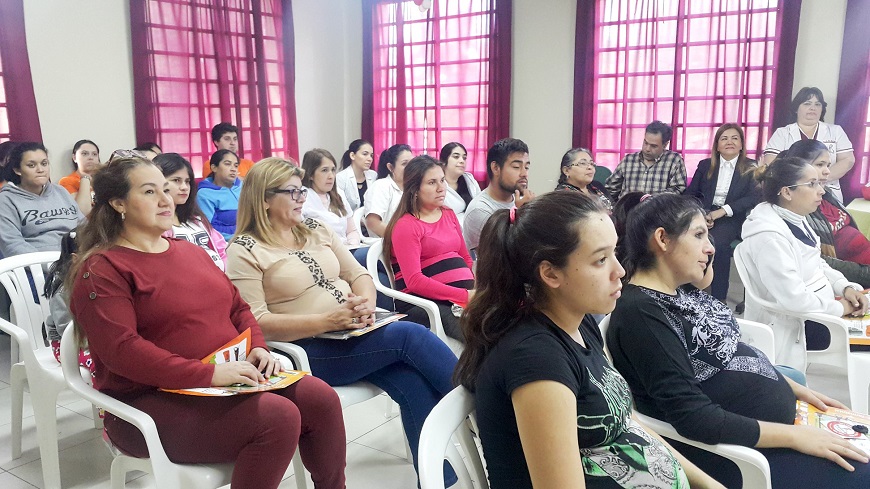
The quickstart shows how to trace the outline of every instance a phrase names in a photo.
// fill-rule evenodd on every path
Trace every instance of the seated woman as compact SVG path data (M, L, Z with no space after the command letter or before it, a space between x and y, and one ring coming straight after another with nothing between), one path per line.
M336 162L331 153L323 149L313 149L305 153L303 158L302 167L304 173L302 184L314 194L307 197L303 205L302 210L304 218L310 218L319 220L331 228L334 232L348 248L361 249L353 252L359 262L364 265L367 248L359 248L361 238L357 224L353 222L353 213L342 190L335 185L336 179Z
M197 188L191 185L195 180L194 174L191 164L178 153L162 153L154 156L152 160L161 170L169 185L169 192L175 205L172 229L166 233L167 237L173 237L186 240L199 246L208 254L221 271L225 271L226 259L226 243L222 234L213 228L200 209L197 203Z
M159 390L244 384L254 386L281 369L266 347L262 333L249 308L230 281L195 244L161 236L172 227L173 207L165 177L152 162L139 158L119 158L94 175L95 203L88 221L78 235L80 255L71 272L71 312L86 337L95 368L94 387L147 413L154 421L168 458L175 463L233 463L232 488L277 488L297 446L317 487L345 488L346 443L340 401L332 388L316 377L308 376L282 390L227 397L196 397ZM136 457L148 457L148 450L138 429L110 413L104 418L107 435L122 451ZM216 364L202 363L203 358L249 329L252 349L245 360ZM212 301L201 301L202 290L207 290Z
M347 201L353 211L365 205L365 194L369 188L378 178L377 172L370 169L373 162L374 149L370 142L360 139L352 141L342 156L342 170L338 172L335 179L337 187L344 192Z
M315 337L320 333L364 327L372 323L375 300L375 289L371 278L357 262L331 229L318 221L302 217L302 208L307 192L302 185L302 170L289 161L269 157L256 164L247 175L240 202L238 234L228 247L228 274L249 306L268 340L292 341L306 350L313 373L335 387L365 380L386 391L400 406L403 423L416 465L419 436L425 418L438 401L453 388L450 378L457 358L445 344L421 325L403 321L394 322L361 336L340 341Z
M691 182L684 193L698 199L706 213L707 224L715 240L718 259L714 265L714 276L711 289L712 296L723 302L726 300L730 278L731 258L733 253L732 242L740 237L741 229L747 213L759 202L760 198L757 185L753 178L752 171L756 162L746 157L743 129L735 124L729 123L721 126L715 133L711 157L700 161Z
M222 148L211 155L210 162L212 173L205 179L200 181L198 185L199 190L196 199L204 215L214 228L220 232L226 240L230 239L235 232L240 193L243 182L238 176L239 164L239 157L233 152Z
M466 207L475 196L481 192L480 186L471 173L466 171L467 150L461 143L452 142L447 144L441 149L439 157L440 161L443 166L447 185L447 192L444 204L455 212L460 225L463 221Z
M413 156L410 146L403 144L398 144L390 147L381 154L377 171L379 179L371 184L364 198L365 202L364 218L366 227L370 235L377 237L383 237L386 230L387 224L398 207L402 194L403 179L404 169Z
M50 165L45 147L39 142L21 142L8 155L7 164L3 169L3 179L8 183L0 189L0 253L5 257L40 251L59 251L63 236L78 225L84 216L71 196L63 187L50 182Z
M627 255L624 262L628 281L612 315L606 339L615 366L627 381L639 411L672 424L682 436L708 444L728 443L759 448L770 463L773 488L814 487L858 488L870 485L870 467L866 455L843 439L819 428L794 425L796 399L804 400L823 410L830 406L845 407L839 403L783 377L762 352L740 341L740 330L730 310L723 303L689 284L702 281L707 263L715 248L709 242L705 213L694 199L663 193L645 200L629 212L626 240ZM735 466L717 457L714 463L697 450L677 448L727 487L741 487L739 474L727 469Z
M484 225L478 250L478 288L461 320L467 342L456 371L456 382L475 392L477 421L492 488L580 488L628 487L673 488L702 487L722 487L672 450L659 436L643 427L633 418L629 387L605 358L601 334L590 314L609 314L620 294L623 269L615 258L616 233L607 212L594 200L575 192L550 192L516 209L497 210Z
M773 302L788 310L800 313L816 312L839 316L850 314L858 316L866 314L868 302L861 286L851 282L821 259L819 237L810 229L806 216L818 209L824 190L817 169L802 160L780 156L767 166L756 171L756 178L761 182L764 202L755 207L745 221L742 231L743 242L738 249L744 262L750 280L757 284L760 298ZM814 337L815 330L808 326L806 336L802 322L795 318L771 315L747 296L745 318L772 325L775 334L777 362L805 372L807 347L824 347L827 330L821 329L821 337Z
M91 140L79 140L74 145L72 150L74 170L71 174L59 179L58 184L63 187L72 195L80 209L86 215L90 212L93 200L92 176L101 166L98 146Z
M814 232L819 236L822 258L833 268L841 272L849 280L857 283L865 288L870 287L870 241L858 230L853 218L826 187L819 208L807 216L807 221ZM830 176L831 159L827 147L821 142L811 139L795 142L784 154L789 157L797 158L814 166L819 174L820 181L826 182Z
M555 190L567 190L579 192L596 197L607 211L613 211L613 202L603 184L594 180L596 165L589 150L584 148L573 148L565 153L562 157L558 182Z
M453 312L454 306L464 307L472 294L474 285L473 264L463 238L461 226L453 210L445 205L446 185L444 171L438 161L426 154L413 158L405 169L402 199L387 228L383 244L385 257L390 261L395 279L395 288L404 292L433 300L438 306L443 326L448 336L463 341L458 318ZM429 326L428 314L419 307L397 301L396 310L409 314L409 320Z

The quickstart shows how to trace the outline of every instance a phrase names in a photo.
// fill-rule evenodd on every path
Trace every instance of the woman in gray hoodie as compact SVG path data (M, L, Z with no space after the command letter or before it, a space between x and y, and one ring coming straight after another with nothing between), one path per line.
M40 251L59 251L62 236L77 226L84 218L76 203L65 189L50 181L50 168L46 148L39 142L25 142L17 145L10 154L2 176L7 182L0 191L0 253L5 257Z

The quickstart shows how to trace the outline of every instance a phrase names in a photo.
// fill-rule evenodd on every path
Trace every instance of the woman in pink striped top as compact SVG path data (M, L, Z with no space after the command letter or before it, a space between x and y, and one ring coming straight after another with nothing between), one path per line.
M427 155L421 155L411 160L405 169L403 195L397 211L391 219L384 237L384 256L390 258L396 289L432 300L438 305L445 331L449 336L463 341L455 306L464 307L473 293L474 281L471 258L464 241L460 224L453 210L443 205L447 186L443 169L437 160ZM396 309L409 315L409 320L428 325L428 317L421 308L397 301Z

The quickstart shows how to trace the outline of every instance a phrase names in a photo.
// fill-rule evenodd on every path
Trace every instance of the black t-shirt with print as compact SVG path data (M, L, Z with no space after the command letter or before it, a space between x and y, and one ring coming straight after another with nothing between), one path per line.
M588 348L581 346L543 314L535 314L524 319L500 340L484 361L476 385L476 404L478 424L492 488L531 488L532 484L523 452L510 393L523 385L537 381L555 381L568 387L577 398L577 424L565 429L576 429L579 443L587 488L651 487L674 488L689 487L684 474L673 456L660 442L644 432L631 418L631 399L627 384L607 362L603 352L603 341L595 321L588 315L578 328Z

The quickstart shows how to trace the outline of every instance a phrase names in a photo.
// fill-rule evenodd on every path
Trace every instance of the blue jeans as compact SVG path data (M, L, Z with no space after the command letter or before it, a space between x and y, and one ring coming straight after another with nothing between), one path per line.
M424 422L429 413L442 397L453 389L452 376L457 359L449 347L424 327L418 324L404 321L397 321L360 337L343 340L309 338L296 341L307 353L313 375L317 376L332 386L342 386L362 380L368 381L385 391L400 407L403 424L416 468L420 433ZM445 467L445 481L448 486L456 481L455 472Z
M376 306L385 310L391 311L395 310L395 305L393 299L379 292L378 291L376 301ZM362 247L352 250L352 253L355 258L363 267L367 267L367 256L369 247ZM378 266L378 278L373 277L374 280L380 280L380 283L389 284L389 278L382 264L379 261Z

